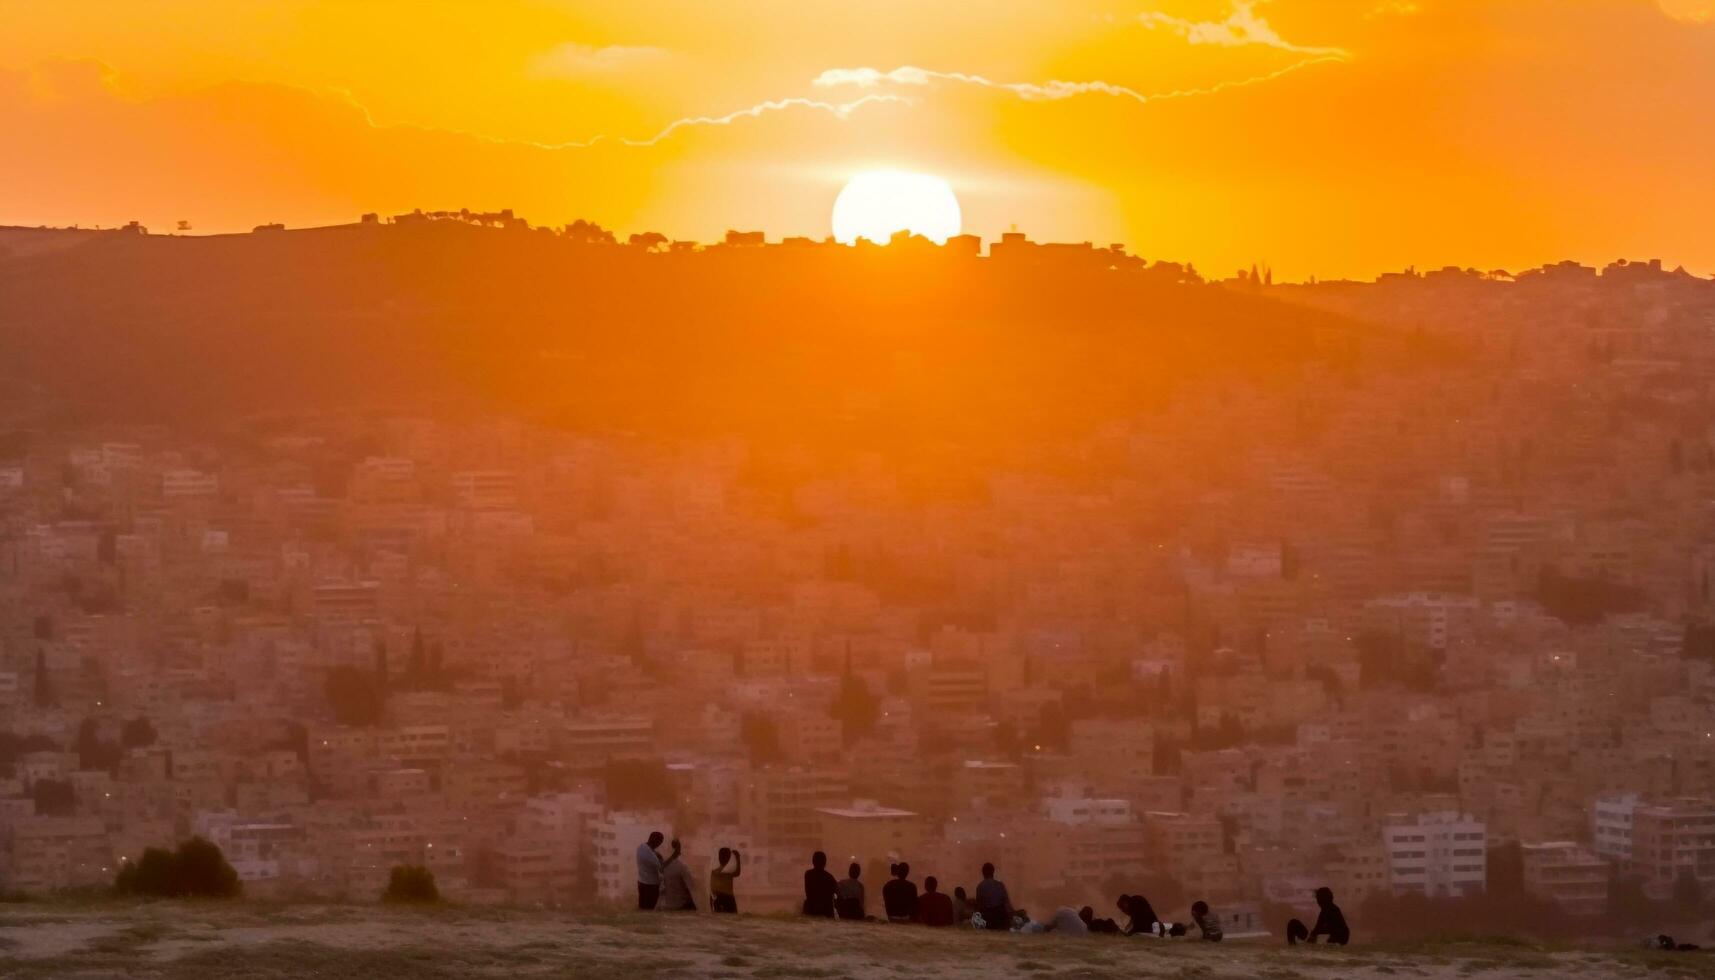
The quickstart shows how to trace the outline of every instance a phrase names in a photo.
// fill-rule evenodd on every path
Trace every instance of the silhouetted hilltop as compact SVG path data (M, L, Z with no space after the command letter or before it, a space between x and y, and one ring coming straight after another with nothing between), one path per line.
M722 246L687 252L583 242L561 234L442 221L199 237L106 233L64 248L16 249L0 261L0 359L6 411L51 409L79 417L184 421L240 413L380 406L415 409L520 411L580 425L647 431L723 430L888 439L903 433L975 436L1085 424L1154 404L1181 377L1224 371L1264 372L1349 349L1346 324L1339 316L1194 282L1177 265L1148 266L1107 250L1044 251L1013 259L982 259L915 243L886 248Z

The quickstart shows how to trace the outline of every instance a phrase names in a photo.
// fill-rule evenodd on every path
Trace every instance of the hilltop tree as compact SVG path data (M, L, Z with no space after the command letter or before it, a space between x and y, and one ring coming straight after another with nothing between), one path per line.
M123 752L120 745L100 738L99 725L95 718L85 718L80 724L76 746L79 759L79 768L86 770L105 770L110 771L116 768L122 756Z
M850 745L873 730L880 715L880 703L865 681L850 670L848 656L848 668L842 675L840 689L832 705L831 713L834 718L842 722L842 733L846 744Z

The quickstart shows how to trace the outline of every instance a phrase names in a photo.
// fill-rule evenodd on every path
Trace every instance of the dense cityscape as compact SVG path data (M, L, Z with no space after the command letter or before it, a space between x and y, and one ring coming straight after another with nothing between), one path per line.
M1162 908L1208 900L1239 935L1330 885L1349 912L1399 897L1473 898L1504 887L1577 918L1610 914L1618 901L1701 900L1715 882L1715 282L1645 262L1503 273L1453 269L1357 282L1279 284L1253 269L1219 281L1107 248L1038 249L1019 235L979 256L980 242L923 250L921 262L1009 263L1047 275L1154 276L1160 289L1242 297L1262 315L1326 314L1366 336L1361 358L1327 342L1280 374L1188 376L1142 410L964 459L950 440L941 481L879 449L807 447L741 430L669 437L557 425L525 414L366 408L236 415L214 424L38 417L13 404L0 424L0 890L29 893L105 886L146 848L201 835L221 847L251 896L375 899L397 865L426 865L444 894L469 903L567 905L631 902L637 845L656 829L683 841L685 862L705 879L719 847L743 853L738 899L747 912L796 909L812 850L880 885L892 861L965 887L992 861L1025 906L1112 905L1116 894L1143 890ZM716 262L719 249L810 247L739 237L714 250L586 229L561 231L585 248L649 252L657 261Z

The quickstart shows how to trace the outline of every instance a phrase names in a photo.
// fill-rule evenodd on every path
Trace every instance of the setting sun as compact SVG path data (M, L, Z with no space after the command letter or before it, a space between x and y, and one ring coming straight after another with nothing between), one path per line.
M907 231L941 244L961 232L962 218L959 203L948 181L935 176L897 171L876 171L858 174L848 182L835 201L832 217L832 230L836 240L844 244L853 244L861 237L885 245L897 231Z

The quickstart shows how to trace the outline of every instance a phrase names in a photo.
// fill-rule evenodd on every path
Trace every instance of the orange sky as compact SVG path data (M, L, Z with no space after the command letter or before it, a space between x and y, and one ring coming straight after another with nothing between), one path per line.
M969 229L993 237L1014 223L1042 239L1122 241L1145 257L1187 259L1218 275L1258 260L1288 277L1367 275L1412 264L1518 268L1560 258L1656 257L1709 274L1715 265L1715 0L702 0L254 0L0 0L0 223L111 224L135 218L161 231L186 218L199 232L347 221L366 210L511 207L540 224L588 217L613 227L708 239L733 226L823 236L836 191L852 172L880 165L934 172L953 182Z

